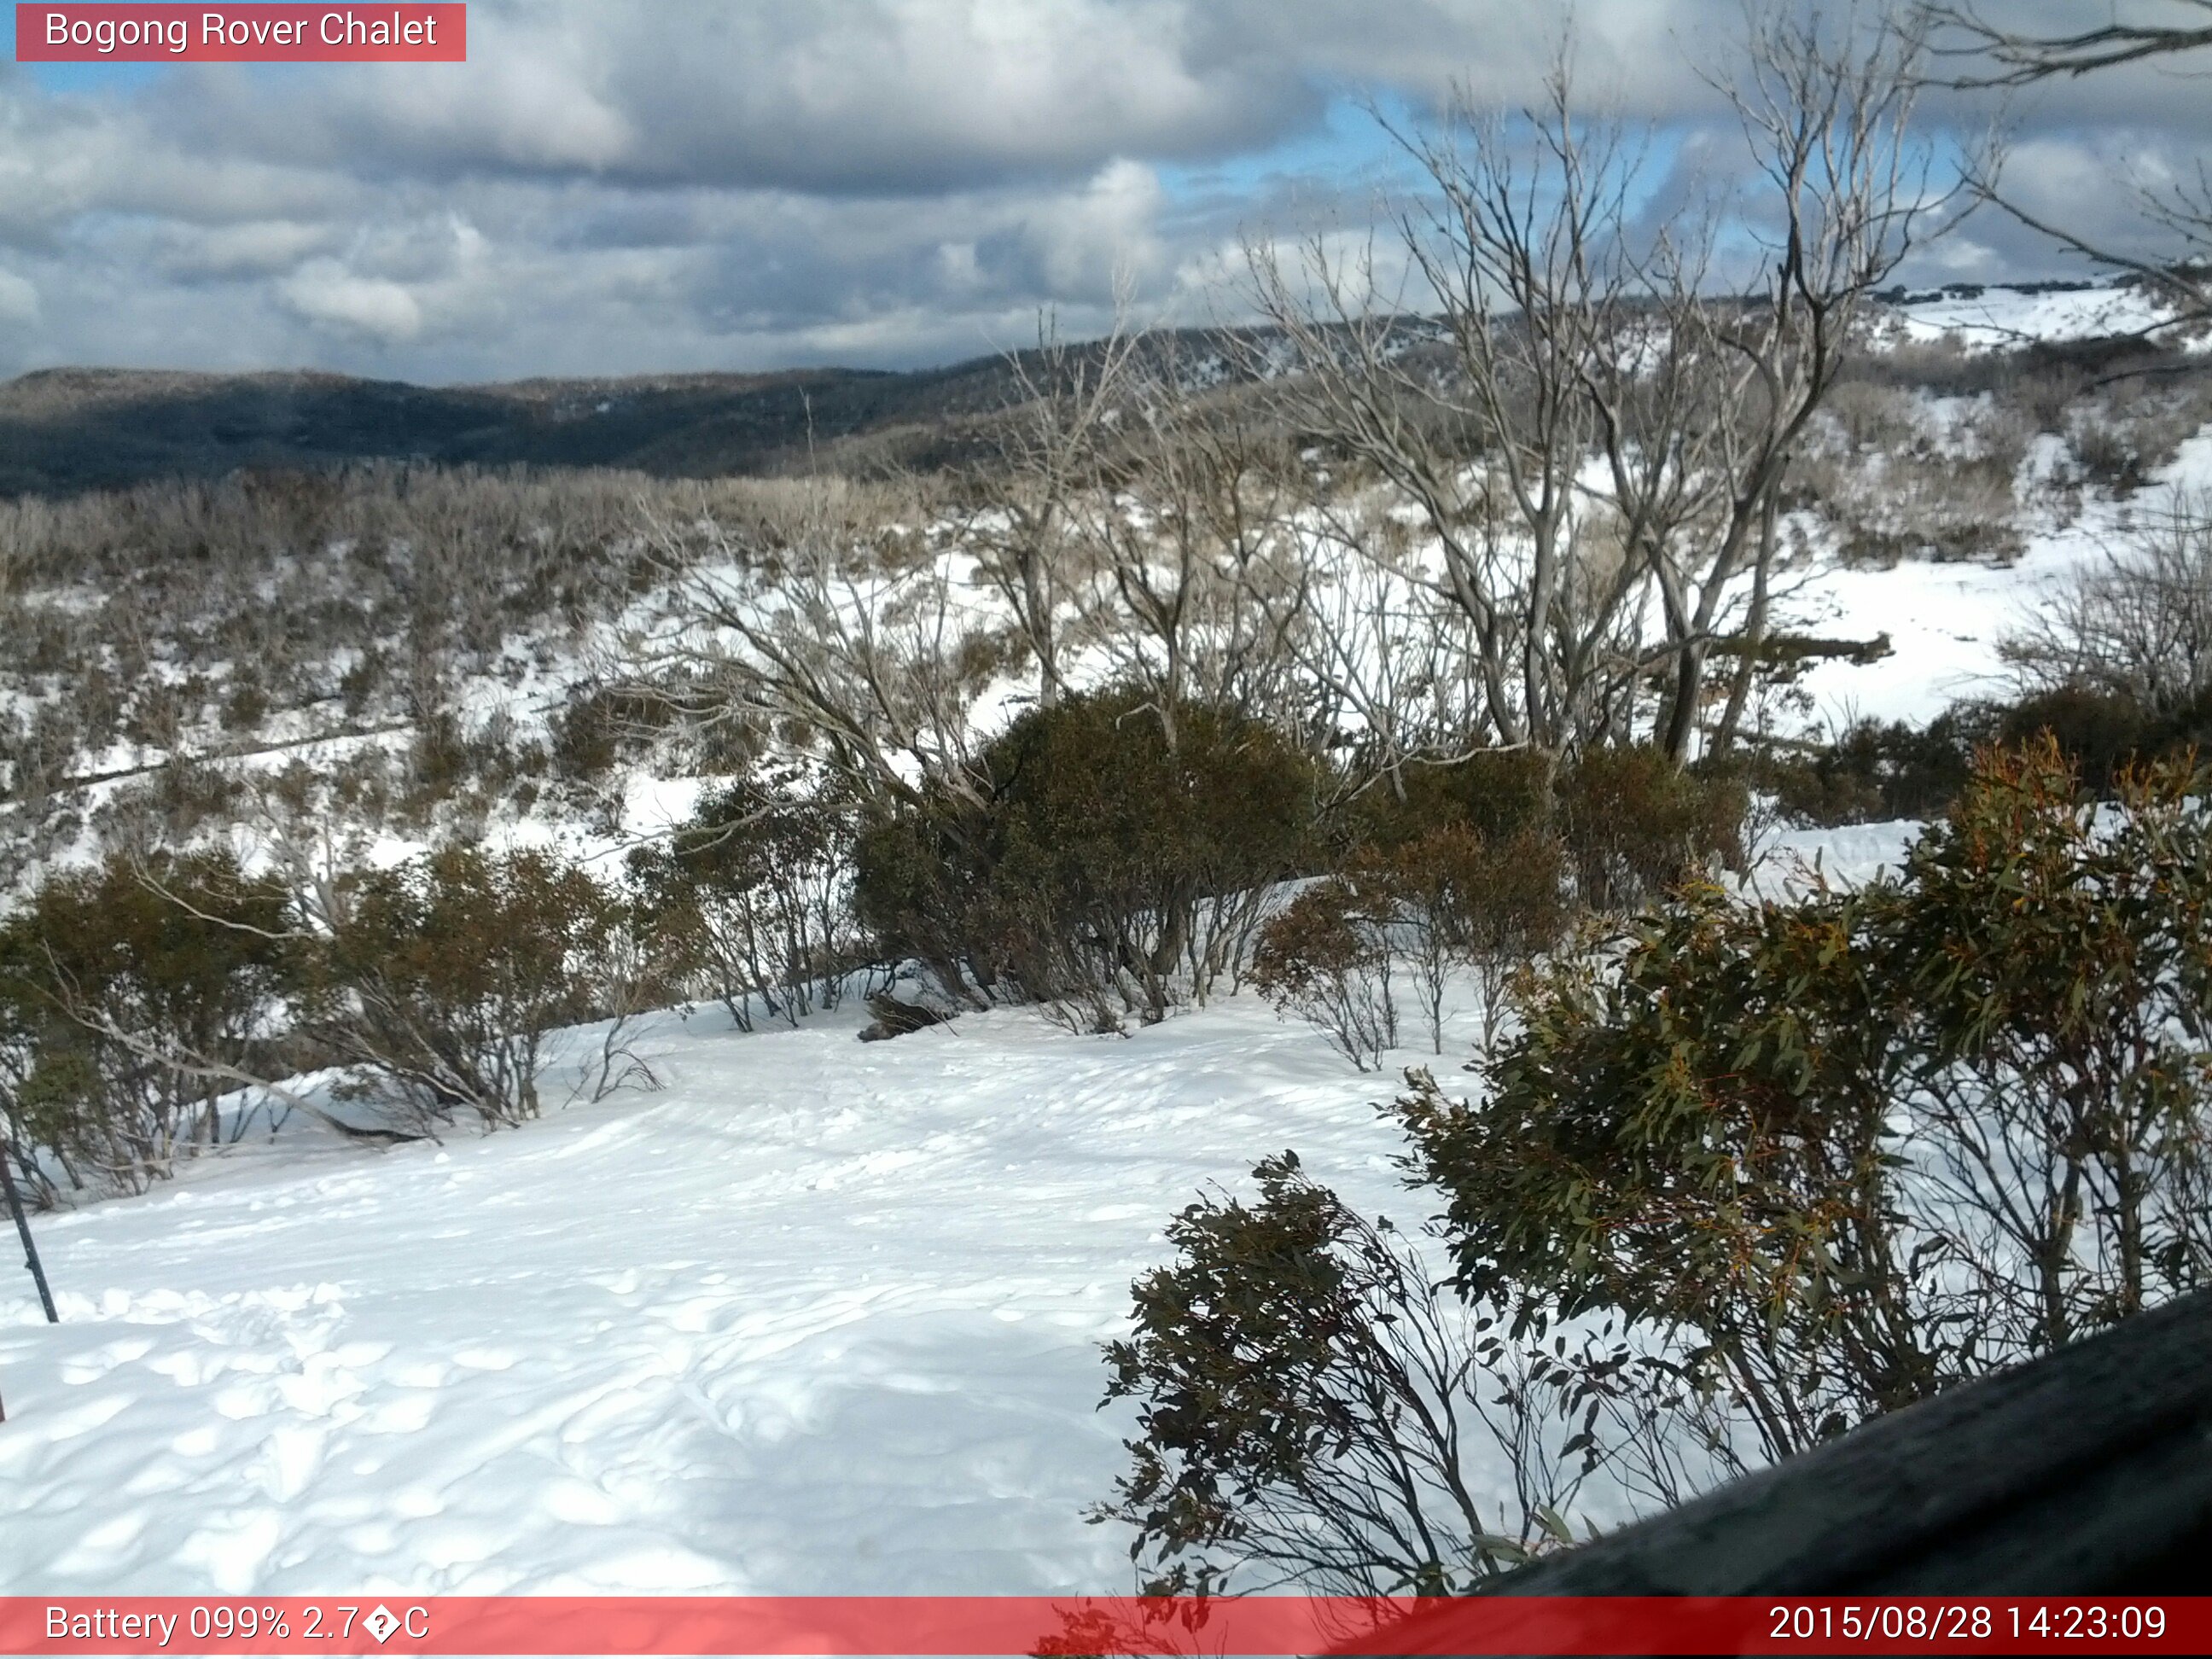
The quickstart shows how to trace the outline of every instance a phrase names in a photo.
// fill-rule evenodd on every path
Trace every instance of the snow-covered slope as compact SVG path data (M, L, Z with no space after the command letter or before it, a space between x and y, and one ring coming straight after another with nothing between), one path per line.
M9 1248L0 1249L0 1592L657 1591L1041 1593L1127 1589L1127 1536L1081 1521L1121 1465L1126 1416L1093 1411L1104 1380L1097 1345L1121 1327L1132 1276L1164 1256L1163 1222L1208 1180L1237 1184L1256 1158L1290 1146L1358 1204L1412 1220L1422 1203L1395 1183L1396 1136L1376 1117L1390 1079L1353 1074L1316 1033L1235 998L1121 1039L1074 1037L1018 1010L863 1046L852 1013L749 1036L712 1014L666 1022L644 1045L667 1086L563 1110L518 1132L375 1152L299 1133L199 1164L153 1194L36 1220L64 1322L46 1327ZM2017 561L1823 568L1791 592L1792 625L1847 641L1889 635L1894 654L1869 665L1834 657L1808 671L1799 720L1835 726L1858 714L1917 720L1998 685L1997 639L2064 574L2100 554L2134 507L2094 493L2065 511L2026 502ZM485 826L494 842L550 841L603 860L683 816L702 783L640 772L609 780L608 828L560 801ZM1917 301L1900 311L1908 332L2089 331L2093 295ZM1896 860L1915 827L1898 823L1779 836L1766 868L1856 881ZM582 648L520 677L465 688L527 727L583 670ZM2158 484L2212 486L2212 434L2185 441Z
M2125 282L2073 286L1955 284L1942 289L1907 295L1892 307L1905 338L1923 342L1954 335L1972 347L2007 347L2031 341L2063 342L2143 332L2170 321L2174 310L2140 285Z
M1097 1345L1123 1329L1132 1277L1166 1257L1163 1224L1208 1182L1240 1188L1258 1158L1288 1147L1356 1206L1412 1224L1427 1212L1394 1167L1403 1139L1377 1115L1396 1074L1355 1073L1319 1033L1245 994L1120 1037L1073 1036L1031 1010L999 1010L880 1043L860 1043L857 1010L744 1034L718 1010L664 1018L638 1044L665 1086L556 1111L522 1129L376 1152L300 1128L200 1161L148 1196L94 1204L34 1221L64 1322L47 1326L9 1249L0 1252L0 1594L667 1592L1026 1594L1127 1591L1127 1533L1082 1521L1121 1468L1127 1413L1095 1410L1106 1380ZM1776 836L1759 866L1775 888L1810 870L1850 883L1894 865L1918 826L1891 823ZM1475 1028L1465 998L1447 1004L1446 1057L1413 1045L1389 1057L1393 1067L1431 1065L1450 1089Z
M2212 432L2201 432L2182 442L2173 458L2136 496L2121 500L2090 495L2061 517L2042 504L2022 511L2023 546L2019 558L2004 562L1905 561L1887 568L1829 567L1816 573L1792 599L1796 613L1814 630L1850 640L1888 635L1893 653L1867 664L1838 657L1815 665L1803 678L1816 727L1838 728L1857 716L1923 723L1960 700L2002 697L2010 685L1999 642L2020 629L2070 575L2123 546L2137 516L2160 508L2177 491L2200 500L2212 487Z
M1162 1256L1161 1224L1207 1179L1238 1180L1258 1157L1291 1145L1352 1197L1401 1217L1416 1207L1388 1167L1395 1139L1371 1109L1388 1080L1354 1074L1312 1032L1243 999L1121 1038L1075 1038L1024 1012L994 1013L881 1044L857 1043L855 1016L746 1036L704 1014L647 1040L669 1086L557 1114L520 1131L385 1152L301 1145L198 1167L155 1194L37 1221L64 1322L46 1328L10 1250L0 1272L0 1592L657 1591L1027 1593L1127 1589L1127 1535L1080 1520L1120 1468L1121 1417L1093 1412L1105 1378L1096 1346L1126 1311L1131 1275Z

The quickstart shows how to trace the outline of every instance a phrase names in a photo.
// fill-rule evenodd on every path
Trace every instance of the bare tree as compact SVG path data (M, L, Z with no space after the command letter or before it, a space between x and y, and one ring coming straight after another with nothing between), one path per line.
M1116 442L1101 459L1097 483L1071 501L1091 574L1084 606L1084 638L1118 680L1144 688L1172 748L1180 710L1191 700L1255 714L1284 715L1291 699L1290 640L1304 604L1310 568L1288 520L1302 493L1293 459L1248 407L1210 398L1192 388L1193 369L1171 338L1154 343L1142 372L1132 374L1117 410Z
M1123 395L1135 344L1123 308L1106 339L1091 345L1072 345L1059 334L1055 319L1040 317L1037 345L1031 354L1010 353L1006 361L1018 388L1018 407L997 428L998 445L992 464L971 479L976 501L962 526L962 538L977 556L979 575L1006 605L1037 668L1039 705L1051 707L1066 688L1060 653L1064 614L1082 583L1081 544L1072 526L1079 497L1098 488L1099 447Z
M1331 549L1351 556L1313 560L1298 626L1289 634L1289 646L1309 702L1306 719L1324 743L1351 743L1351 788L1386 787L1402 801L1409 767L1464 759L1470 742L1484 730L1480 675L1468 656L1468 632L1449 603L1408 568L1403 528L1371 494L1343 512L1323 501L1315 550Z
M1936 55L1956 66L1947 84L1958 88L2016 88L2171 57L2212 46L2212 21L2211 0L2165 0L2162 21L2148 21L2112 6L2104 21L2085 29L2043 33L2017 29L1991 21L1984 6L1966 1L1929 6L1925 15L1936 40ZM2163 258L2130 253L2032 213L2003 191L1995 155L1972 176L1977 194L2021 223L2100 265L2132 273L2178 307L2180 314L2152 325L2160 329L2203 317L2212 306L2212 286L2207 283L2207 260L2212 258L2212 174L2200 161L2189 179L2172 184L2141 185L2136 191L2145 222L2178 245L2179 258Z
M2095 564L2079 570L2000 643L2002 654L2029 692L2085 686L2124 697L2162 714L2185 708L2212 690L2212 499L2177 490L2162 506L2142 516L2131 537Z
M921 805L924 781L932 779L959 798L980 799L981 785L973 774L973 705L1004 658L1005 644L994 619L965 602L950 574L950 556L924 532L922 503L908 502L915 523L896 524L881 495L839 478L795 480L773 514L735 525L704 511L687 522L655 522L650 559L666 583L661 616L629 635L619 671L639 694L664 701L703 729L734 728L832 768L869 797Z
M1763 265L1746 305L1706 297L1702 247L1661 246L1646 267L1670 330L1669 357L1704 368L1701 401L1686 395L1682 471L1712 488L1714 529L1691 567L1669 556L1664 538L1650 536L1651 562L1662 600L1674 680L1660 742L1678 760L1687 757L1695 733L1707 657L1726 604L1747 566L1755 568L1754 598L1768 591L1778 545L1773 497L1810 422L1837 385L1866 301L1923 241L1952 225L1964 191L1931 187L1933 155L1911 127L1928 46L1923 20L1885 12L1868 22L1775 9L1752 15L1747 75L1728 87L1759 177L1756 194L1741 206L1764 243ZM1649 483L1613 459L1619 420L1603 422L1617 495L1632 525L1644 514L1655 531L1696 520L1664 478Z
M2078 76L2104 69L2212 45L2212 21L2191 26L2124 21L2115 7L2106 22L2082 30L2047 33L2011 29L1989 21L1979 4L1940 4L1930 8L1931 18L1954 35L1941 49L1947 58L1969 56L1981 59L1987 67L1963 70L1956 82L1965 86L2021 87L2055 78ZM2169 8L2212 19L2212 0L2166 0Z
M1382 290L1374 242L1347 256L1311 239L1291 269L1266 244L1249 251L1262 311L1290 341L1302 374L1289 394L1300 417L1419 507L1440 556L1441 586L1467 619L1489 729L1553 753L1630 725L1641 678L1663 665L1670 681L1654 735L1680 761L1695 743L1709 649L1769 570L1779 547L1768 504L1812 416L1835 385L1863 301L1942 219L1953 198L1929 189L1929 155L1910 131L1924 40L1910 21L1753 15L1747 77L1729 86L1755 167L1757 191L1729 210L1762 239L1763 258L1749 295L1720 293L1718 203L1648 229L1634 212L1642 141L1619 125L1582 117L1564 61L1517 128L1459 101L1440 133L1399 135L1429 186L1429 206L1402 214L1395 226L1416 305L1435 307L1434 321L1411 315ZM1639 613L1647 583L1657 594L1656 632Z
M1575 118L1565 68L1554 71L1532 150L1516 143L1504 118L1479 116L1462 92L1440 134L1395 133L1425 174L1434 194L1394 226L1409 276L1387 287L1373 239L1347 254L1316 235L1286 264L1273 244L1255 241L1246 252L1261 311L1289 343L1300 374L1286 386L1291 416L1414 503L1438 552L1435 584L1463 616L1483 696L1483 722L1500 740L1557 752L1581 736L1603 702L1613 625L1638 579L1595 538L1577 478L1590 447L1593 422L1583 380L1590 319L1609 307L1629 273L1603 252L1621 218L1630 165L1617 127L1586 133ZM1399 303L1407 291L1434 320Z

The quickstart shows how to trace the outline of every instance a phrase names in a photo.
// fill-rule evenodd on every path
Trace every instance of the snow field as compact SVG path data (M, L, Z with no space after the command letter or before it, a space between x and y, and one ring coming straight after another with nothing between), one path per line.
M1907 338L1923 343L1954 335L1970 348L2004 348L2032 340L2070 341L2145 331L2171 320L2173 310L2140 287L2120 283L2035 293L1997 283L1973 292L1939 292L1911 296L1892 311L1897 330Z
M1244 998L1123 1038L1074 1038L1024 1010L994 1013L881 1044L856 1043L857 1013L747 1036L702 1014L648 1042L669 1087L568 1109L519 1131L377 1152L291 1135L264 1155L211 1161L153 1194L35 1222L64 1322L46 1328L11 1253L0 1279L0 1589L10 1593L1047 1593L1127 1589L1127 1534L1080 1520L1121 1467L1125 1415L1094 1411L1105 1380L1097 1344L1121 1328L1131 1277L1165 1255L1161 1226L1208 1179L1236 1183L1259 1157L1289 1145L1355 1200L1410 1223L1422 1208L1389 1165L1398 1140L1371 1109L1394 1079L1352 1073L1314 1033Z
M1888 568L1831 567L1821 570L1791 603L1814 631L1851 640L1889 635L1893 654L1868 665L1834 658L1813 665L1802 681L1814 702L1814 726L1838 730L1856 717L1924 723L1958 701L2005 696L2011 686L1998 646L2006 635L2017 631L2068 578L2124 545L2139 514L2162 506L2176 489L2192 495L2212 488L2212 432L2201 432L2183 442L2171 462L2134 498L2122 501L2091 495L2066 522L2055 522L2046 510L2024 511L2025 545L2019 558L2008 563L1907 561Z
M1357 1206L1413 1224L1431 1201L1397 1185L1398 1135L1375 1114L1395 1078L1354 1073L1317 1033L1240 997L1120 1039L1070 1036L1026 1010L975 1016L887 1043L858 1044L858 1010L746 1036L714 1012L664 1023L641 1044L668 1086L558 1111L522 1130L373 1152L303 1128L191 1169L151 1194L34 1221L64 1322L46 1327L7 1237L0 1244L0 1593L231 1594L590 1592L1044 1594L1127 1589L1127 1534L1081 1521L1122 1467L1128 1413L1094 1411L1106 1380L1097 1344L1123 1328L1131 1278L1166 1256L1162 1225L1209 1180L1240 1186L1252 1162L1289 1146ZM1889 633L1896 654L1873 665L1823 661L1806 677L1815 724L1930 717L1952 700L1997 690L1996 639L2067 571L2097 556L2125 508L2095 498L2063 525L2034 510L2017 562L1824 570L1792 603L1808 628L1850 639ZM1764 891L1805 866L1850 882L1896 861L1917 825L1881 824L1774 838ZM1906 308L1911 333L2066 331L2089 298L1995 295ZM629 779L623 817L630 835L661 832L691 808L699 781ZM553 842L611 864L628 838L532 819L492 825L494 844ZM2185 444L2166 479L2212 484L2212 434ZM1437 1067L1450 1089L1464 1030ZM482 687L487 703L547 690ZM1415 1046L1390 1063L1431 1063Z

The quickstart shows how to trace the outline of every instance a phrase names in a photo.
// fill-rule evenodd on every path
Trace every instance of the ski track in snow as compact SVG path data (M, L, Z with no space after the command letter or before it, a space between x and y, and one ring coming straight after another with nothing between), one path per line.
M1070 1036L1028 1011L1000 1012L878 1045L855 1042L858 1014L747 1036L704 1015L663 1026L651 1048L668 1088L568 1109L520 1130L376 1152L292 1136L260 1153L206 1161L151 1194L35 1220L64 1323L46 1327L10 1249L0 1276L0 1589L11 1593L1046 1593L1129 1589L1126 1533L1080 1519L1121 1468L1127 1413L1095 1411L1105 1377L1097 1345L1122 1328L1131 1276L1164 1256L1162 1224L1207 1181L1237 1183L1259 1157L1289 1146L1355 1200L1409 1221L1422 1207L1389 1167L1399 1142L1372 1109L1395 1079L1353 1073L1312 1031L1243 998L1121 1039Z

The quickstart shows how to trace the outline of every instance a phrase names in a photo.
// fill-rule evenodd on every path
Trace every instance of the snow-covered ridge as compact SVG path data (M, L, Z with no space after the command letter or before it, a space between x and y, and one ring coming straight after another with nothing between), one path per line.
M2143 334L2173 321L2173 306L2135 281L2109 283L1993 284L1960 283L1930 290L1894 290L1882 296L1896 329L1892 337L1923 343L1953 336L1973 349L2004 349L2038 342L2061 343Z

